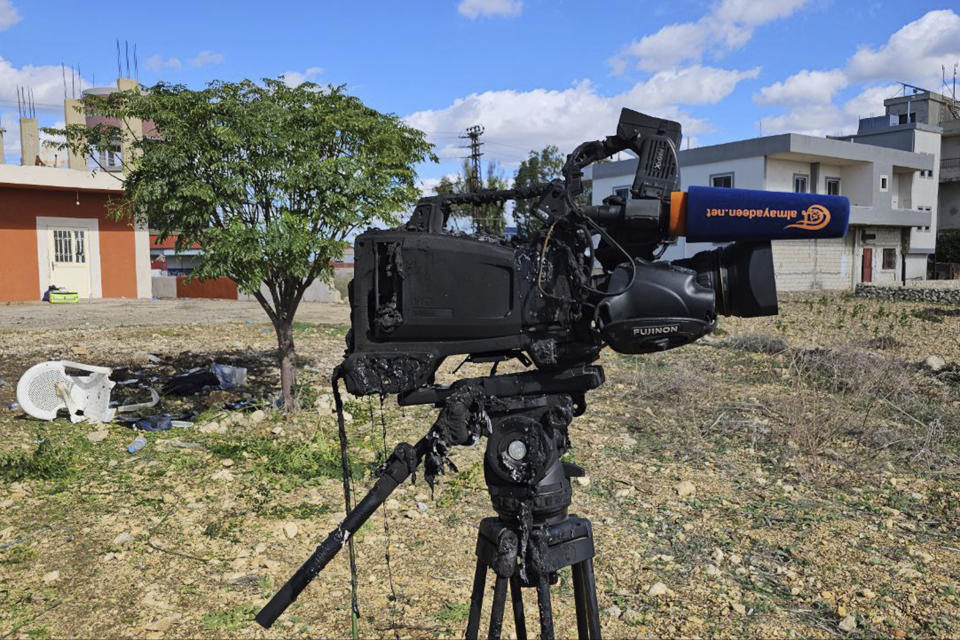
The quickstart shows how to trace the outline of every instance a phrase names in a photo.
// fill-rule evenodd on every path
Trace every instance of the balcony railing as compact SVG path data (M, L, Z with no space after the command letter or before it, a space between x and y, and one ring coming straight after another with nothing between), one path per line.
M951 157L949 158L942 158L940 165L940 182L960 181L960 157Z

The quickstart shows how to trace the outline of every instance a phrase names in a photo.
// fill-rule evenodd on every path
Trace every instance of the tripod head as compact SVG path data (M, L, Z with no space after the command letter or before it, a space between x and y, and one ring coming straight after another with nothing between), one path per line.
M583 470L560 459L571 448L568 428L573 418L586 411L585 392L600 386L605 379L599 366L582 366L554 372L532 371L521 373L460 380L449 386L436 386L399 397L400 405L428 403L442 409L431 432L434 443L433 453L445 457L451 446L474 444L482 435L487 437L484 459L484 475L495 511L505 520L527 519L531 523L554 521L565 516L571 497L569 477L583 475ZM427 479L431 484L436 476L430 469L441 471L445 465L438 460L427 464Z

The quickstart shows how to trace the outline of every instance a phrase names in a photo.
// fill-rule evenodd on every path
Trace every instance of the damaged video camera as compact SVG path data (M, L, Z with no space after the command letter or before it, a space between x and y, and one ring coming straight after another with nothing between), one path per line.
M715 329L718 314L744 316L777 314L777 296L769 241L744 241L671 263L654 261L683 221L683 212L670 195L679 190L678 157L681 134L680 124L623 109L615 136L582 144L567 158L561 179L530 188L423 197L405 228L364 232L355 242L355 272L350 291L352 325L343 371L348 390L356 395L397 393L403 395L433 383L434 373L445 357L465 353L472 362L495 362L513 357L546 371L594 361L605 343L619 352L637 354L675 348L695 340ZM541 223L531 237L510 239L445 232L452 207L526 198L538 200L534 210ZM582 191L582 168L624 150L635 152L639 162L628 199L609 197L599 206L578 206L574 200Z
M581 144L567 158L560 179L529 187L422 198L405 227L364 232L355 242L355 274L350 286L351 324L344 361L334 371L333 386L341 437L346 440L339 379L354 396L398 394L399 405L431 404L440 410L432 428L414 444L400 443L382 465L373 486L255 618L269 628L395 489L420 467L429 485L447 468L456 469L448 456L453 446L474 444L485 435L484 476L497 517L481 521L477 545L477 563L466 638L477 639L487 567L497 574L490 637L498 637L509 577L515 612L523 609L519 593L523 587L537 587L542 637L553 638L548 589L560 567L572 566L579 638L600 638L592 563L594 548L590 521L567 513L572 497L571 479L585 470L561 458L571 448L568 425L586 410L585 393L604 384L603 369L594 363L605 344L622 353L641 354L683 346L714 330L719 315L760 316L778 313L770 239L840 237L846 232L850 202L839 196L693 187L679 193L680 124L623 109L615 136ZM453 233L445 228L455 206L480 206L508 200L530 200L539 222L528 236L511 238ZM637 156L637 168L628 198L608 197L599 205L578 205L584 168L626 149ZM490 374L438 386L434 377L443 360L454 355L493 366ZM659 260L671 239L682 236L690 240L732 243L673 262ZM496 374L497 364L510 358L535 367L520 373Z

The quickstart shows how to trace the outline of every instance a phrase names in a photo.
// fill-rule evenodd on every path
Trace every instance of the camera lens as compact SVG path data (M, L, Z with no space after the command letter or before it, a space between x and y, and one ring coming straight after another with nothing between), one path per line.
M673 262L677 265L695 270L701 283L714 289L717 314L744 317L775 315L779 312L771 246L769 241L740 241L716 250L701 252L690 258Z

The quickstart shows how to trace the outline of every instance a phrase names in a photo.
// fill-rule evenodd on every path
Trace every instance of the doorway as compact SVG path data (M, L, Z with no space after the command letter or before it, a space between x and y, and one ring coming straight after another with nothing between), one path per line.
M91 291L89 255L89 241L86 229L53 228L48 230L49 251L50 263L50 285L77 292L79 298L89 298Z
M102 298L99 240L99 220L91 218L43 217L37 216L37 248L40 297L46 292L51 285L77 292L79 299Z
M872 248L864 248L862 255L861 278L861 282L866 283L872 282Z

